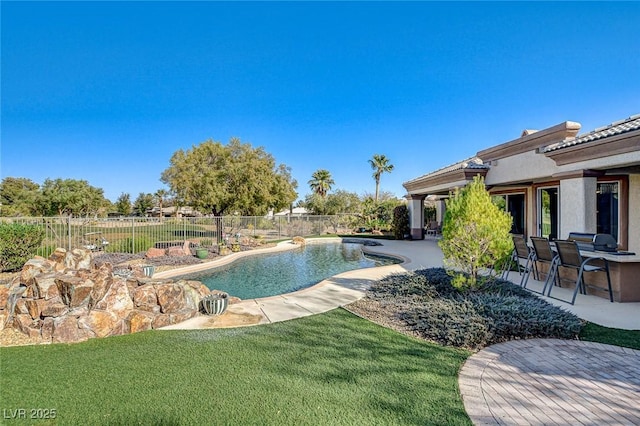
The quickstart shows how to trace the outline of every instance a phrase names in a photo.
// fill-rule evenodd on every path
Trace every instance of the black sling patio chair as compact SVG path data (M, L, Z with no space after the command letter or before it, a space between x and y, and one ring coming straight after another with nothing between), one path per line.
M579 290L582 294L586 294L584 278L584 272L605 272L607 277L608 289L610 301L613 302L613 295L609 270L608 260L601 257L595 257L583 258L580 253L578 245L575 241L565 241L557 240L555 243L559 258L559 266L576 270L577 276L576 285L570 302L562 299L555 299L567 302L574 305ZM605 266L591 265L589 263L598 260L602 261ZM548 295L550 298L551 289L550 287Z
M525 237L521 235L513 235L512 237L514 245L513 259L517 265L519 274L522 275L520 283L521 286L526 287L527 282L534 266L535 253L527 246ZM507 268L506 279L508 279L510 268ZM520 262L524 260L524 265Z
M547 238L537 237L530 237L535 255L535 261L549 265L548 273L541 292L530 289L530 290L544 295L547 291L547 285L553 286L553 284L560 285L560 282L558 276L558 264L560 260L558 255L552 249L550 242ZM539 280L540 273L536 266L535 270L536 274L534 277Z

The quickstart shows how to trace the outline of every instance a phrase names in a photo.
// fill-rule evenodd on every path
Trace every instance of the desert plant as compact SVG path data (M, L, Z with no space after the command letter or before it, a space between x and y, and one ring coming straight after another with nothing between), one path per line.
M42 242L44 238L44 231L42 227L37 225L30 225L14 223L0 223L0 271L12 271L20 269L24 264L28 260L34 255Z
M213 240L209 238L204 238L200 240L200 246L204 247L208 247L213 246Z
M485 189L483 177L476 176L473 181L461 190L457 190L446 202L446 213L443 223L442 240L438 243L443 253L446 266L463 271L467 275L455 273L453 284L462 287L473 287L477 285L480 269L489 268L505 258L513 248L510 232L512 219L508 213L500 210L491 200L489 193Z

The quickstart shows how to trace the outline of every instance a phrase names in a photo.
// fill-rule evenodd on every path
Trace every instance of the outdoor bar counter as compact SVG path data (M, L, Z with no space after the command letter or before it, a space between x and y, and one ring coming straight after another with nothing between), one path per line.
M640 255L619 254L596 251L587 251L581 250L581 254L584 258L591 257L600 257L608 260L612 287L614 296L614 301L619 302L640 302ZM586 273L586 278L585 282L588 294L590 283L602 289L602 291L595 291L593 294L608 298L607 290L606 275L603 273ZM604 264L600 260L589 264L600 265Z
M614 301L619 302L640 302L640 255L617 254L599 251L595 251L581 250L580 252L583 258L592 257L600 257L608 260ZM584 275L587 294L594 295L608 299L608 294L606 276L605 272L585 272ZM559 267L559 273L563 287L574 287L577 277L577 271L567 268ZM538 270L545 275L540 279L545 279L548 272L548 264L537 263ZM604 262L600 261L593 261L588 264L602 266Z

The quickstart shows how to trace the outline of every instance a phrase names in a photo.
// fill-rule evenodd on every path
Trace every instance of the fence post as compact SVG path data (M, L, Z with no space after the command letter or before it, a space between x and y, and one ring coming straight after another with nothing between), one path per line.
M278 217L278 237L280 240L281 236L281 217Z
M70 214L67 218L68 226L68 248L67 246L68 251L71 251L72 238L71 223L71 216Z
M136 218L132 217L132 245L130 249L131 250L131 254L134 254L135 249L135 219Z

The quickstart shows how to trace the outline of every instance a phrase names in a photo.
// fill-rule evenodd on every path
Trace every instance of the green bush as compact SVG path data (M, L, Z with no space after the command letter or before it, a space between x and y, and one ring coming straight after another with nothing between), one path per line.
M0 223L0 271L12 271L19 270L24 264L28 260L35 255L37 250L44 239L44 229L37 225L26 225L14 223Z
M146 251L154 245L150 238L141 234L134 239L130 237L117 241L107 246L107 251L115 253L131 253L133 254Z
M464 290L452 286L452 276L443 268L430 268L409 273L391 275L373 284L367 294L369 298L380 301L384 305L394 307L398 318L405 322L412 331L426 339L445 345L477 349L493 344L510 340L539 337L572 339L576 338L582 327L582 321L574 315L550 304L511 282L499 279Z
M409 218L409 211L406 205L402 204L395 207L393 211L393 218L392 225L393 233L395 238L400 240L405 238L410 233Z

